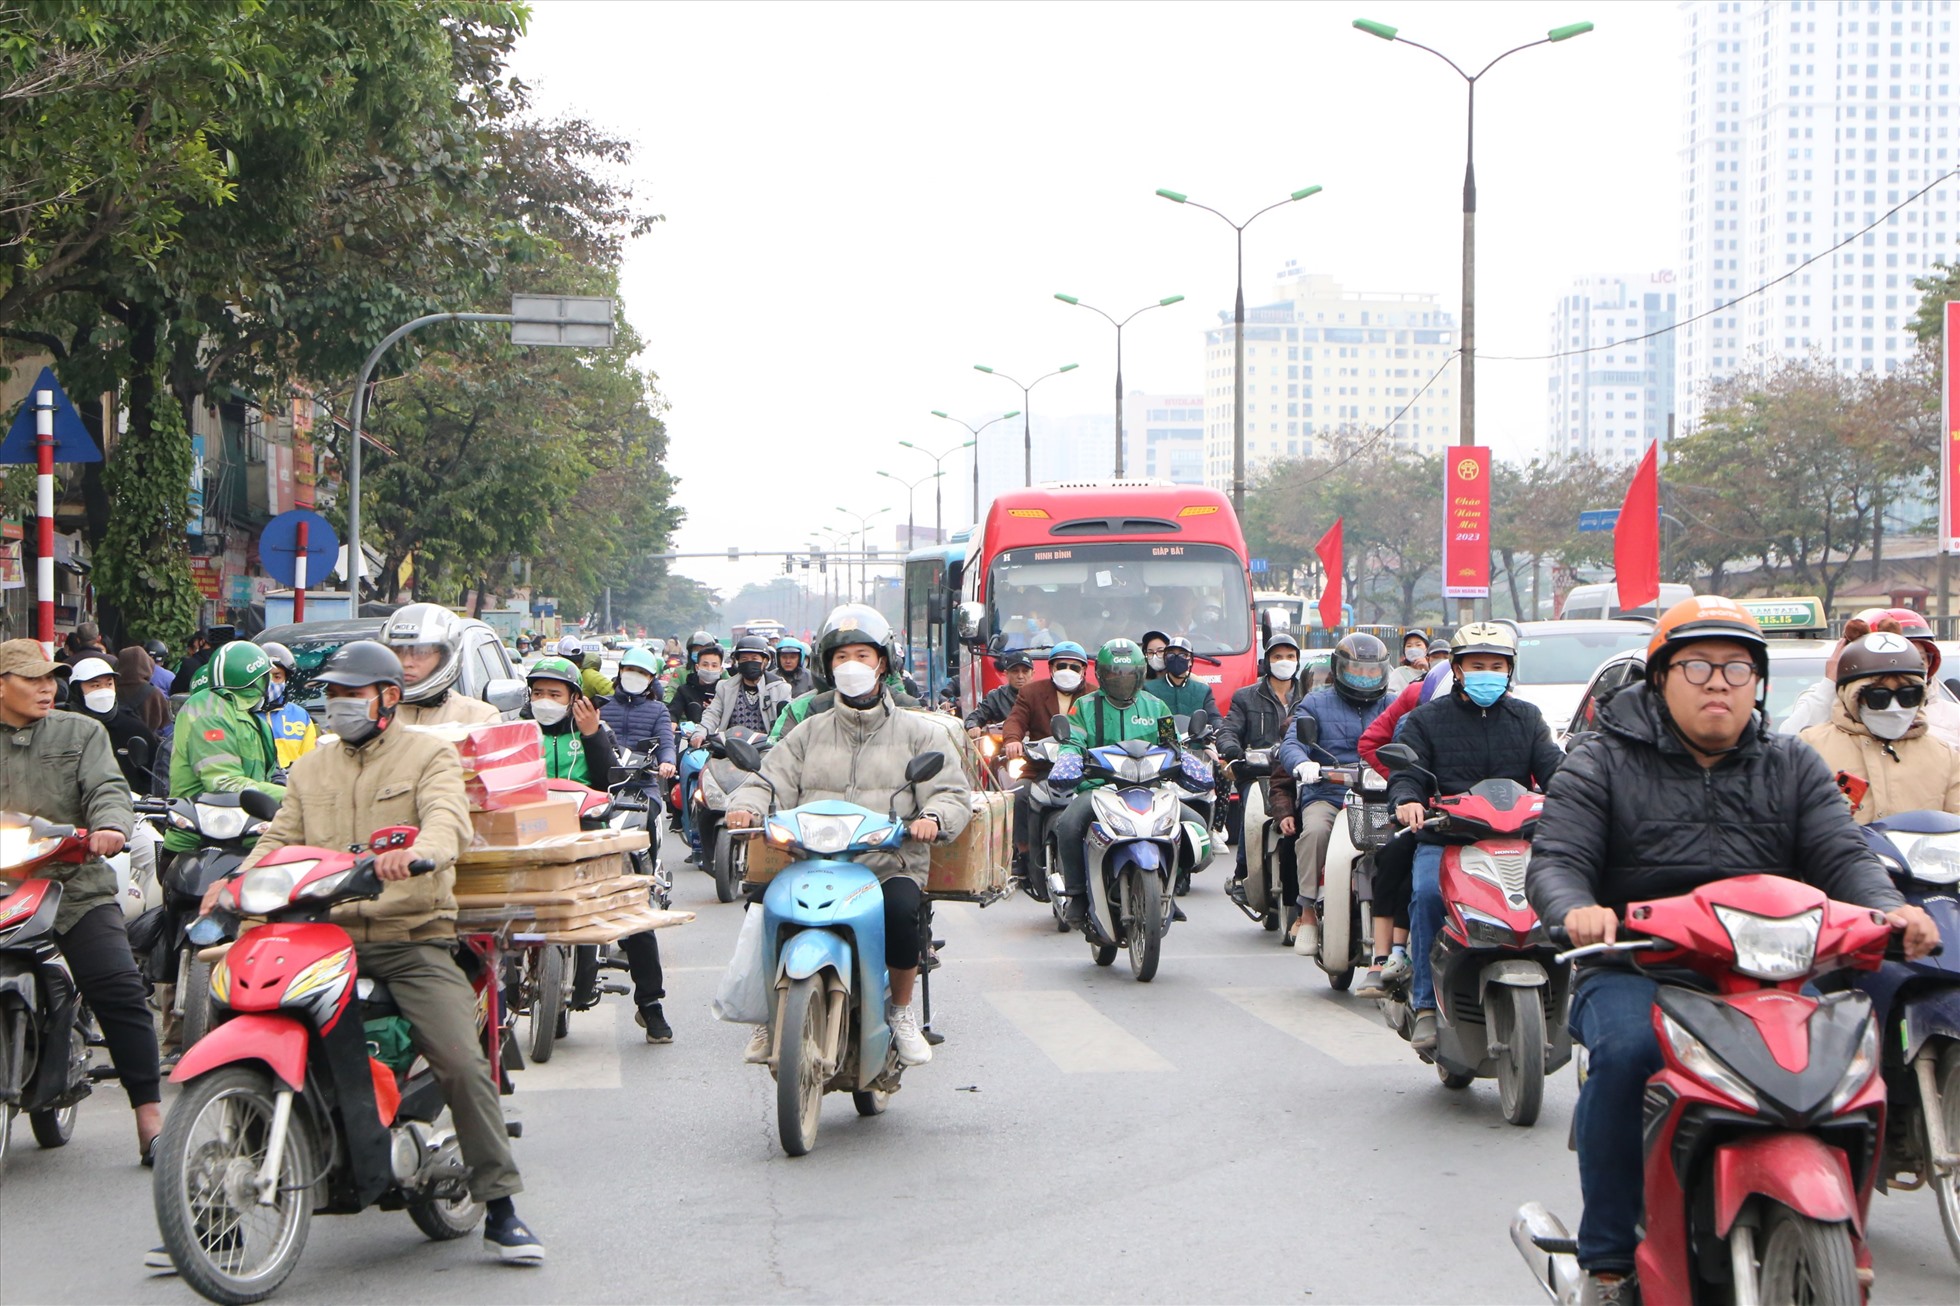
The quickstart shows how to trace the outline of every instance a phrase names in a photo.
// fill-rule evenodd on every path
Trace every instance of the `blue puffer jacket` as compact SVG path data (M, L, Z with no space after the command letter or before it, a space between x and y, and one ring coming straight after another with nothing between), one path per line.
M600 716L623 748L637 749L641 741L650 738L658 741L656 762L674 764L676 756L672 719L666 704L653 694L631 695L621 690L606 698L599 706Z
M1289 772L1305 761L1312 760L1322 765L1356 765L1359 761L1358 745L1361 735L1390 702L1386 694L1365 705L1354 704L1330 687L1310 693L1298 703L1278 751L1278 762ZM1322 783L1299 793L1299 807L1315 801L1341 804L1346 789L1342 785ZM1318 723L1319 738L1311 757L1295 738L1291 724L1309 716Z

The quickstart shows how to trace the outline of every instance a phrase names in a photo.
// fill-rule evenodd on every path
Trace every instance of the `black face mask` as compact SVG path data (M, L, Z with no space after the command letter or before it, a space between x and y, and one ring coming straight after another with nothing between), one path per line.
M1164 670L1167 674L1176 677L1182 677L1188 675L1193 667L1192 658L1187 654L1174 652L1165 654Z
M739 676L744 680L750 683L761 680L766 670L762 663L754 661L744 661L738 665Z

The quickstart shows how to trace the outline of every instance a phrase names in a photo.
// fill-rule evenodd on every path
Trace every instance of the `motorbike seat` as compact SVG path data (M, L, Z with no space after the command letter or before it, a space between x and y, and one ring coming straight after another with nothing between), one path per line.
M362 1016L364 1020L374 1020L402 1014L390 990L383 980L362 976L357 982L357 992L362 1004Z

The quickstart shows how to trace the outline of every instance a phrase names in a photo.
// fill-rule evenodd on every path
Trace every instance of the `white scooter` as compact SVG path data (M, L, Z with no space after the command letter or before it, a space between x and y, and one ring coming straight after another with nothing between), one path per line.
M1321 782L1346 785L1342 815L1334 822L1322 870L1300 866L1301 892L1314 895L1319 919L1315 960L1337 992L1349 989L1357 966L1365 968L1372 958L1372 896L1373 855L1393 834L1386 779L1362 763L1322 767ZM1295 738L1310 754L1317 749L1318 723L1308 716L1295 723Z
M1284 891L1281 869L1281 850L1286 838L1270 814L1268 799L1271 770L1276 749L1249 749L1234 767L1252 781L1243 794L1241 835L1246 853L1246 875L1242 885L1244 902L1234 901L1248 917L1284 938L1297 915L1297 904Z

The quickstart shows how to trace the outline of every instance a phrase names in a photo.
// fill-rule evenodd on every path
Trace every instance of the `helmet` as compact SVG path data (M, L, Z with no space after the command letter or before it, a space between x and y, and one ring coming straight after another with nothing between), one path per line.
M1884 616L1892 619L1899 625L1900 633L1918 645L1924 656L1929 675L1937 675L1941 664L1941 654L1935 642L1937 636L1923 614L1914 609L1896 608L1884 611Z
M1090 660L1085 648L1077 642L1066 640L1051 646L1047 651L1048 659L1051 664L1058 658L1074 658L1086 665Z
M167 658L169 650L166 644L159 639L150 639L142 645L145 650L156 662L161 662Z
M1332 682L1338 694L1349 702L1372 703L1385 694L1391 661L1388 648L1379 637L1365 632L1355 632L1343 637L1336 645L1331 658Z
M273 663L261 647L248 641L234 640L220 647L210 660L212 689L226 697L254 703L262 699Z
M900 663L891 626L883 615L867 604L842 604L829 614L818 634L811 671L814 680L824 689L831 689L830 670L834 651L854 644L877 648L886 657L888 670L896 668Z
M579 677L578 664L569 658L548 657L538 659L524 675L524 683L528 684L534 680L561 680L577 691L585 684Z
M733 652L738 661L742 653L758 653L767 658L773 657L773 650L766 638L760 635L745 635L736 640Z
M1835 682L1841 686L1863 679L1892 674L1910 675L1923 678L1927 672L1926 662L1917 646L1905 636L1889 632L1881 632L1868 635L1848 646L1840 655Z
M380 641L393 649L421 646L437 649L439 656L437 665L414 684L404 689L404 701L418 703L438 699L455 684L461 669L464 619L440 604L422 602L406 605L391 615L383 625Z
M1647 647L1646 673L1649 684L1657 683L1677 648L1700 639L1723 639L1742 644L1750 652L1760 678L1766 685L1769 673L1768 648L1756 618L1733 601L1723 597L1700 595L1683 601L1668 609L1661 617Z
M804 662L808 662L808 647L800 640L793 637L788 637L781 640L775 647L777 662L780 669L782 656L786 653L794 653Z
M1143 685L1148 667L1140 645L1127 639L1118 638L1108 641L1098 653L1096 661L1098 686L1105 698L1120 707L1125 707L1134 702Z
M660 668L652 653L646 647L634 647L623 654L619 662L619 669L623 671L630 668L639 670L650 676L657 676Z
M274 641L266 641L259 646L274 665L284 670L289 678L297 674L297 661L290 649L284 644Z
M720 653L721 647L717 638L707 630L698 630L688 638L686 645L686 663L691 670L696 663L701 652L711 649Z
M1431 658L1444 657L1450 656L1452 644L1448 637L1439 635L1431 638L1428 645L1428 651Z
M1398 647L1405 649L1411 640L1420 641L1426 651L1430 648L1431 642L1427 632L1419 628L1409 628L1403 632Z
M1511 627L1496 622L1476 622L1460 627L1451 638L1449 653L1452 662L1460 657L1472 654L1491 654L1506 657L1515 664L1517 653L1517 636Z
M1154 629L1145 631L1137 642L1139 647L1144 646L1154 640L1162 640L1168 644L1170 638L1166 632Z
M186 694L195 694L209 689L211 681L211 668L208 660L193 671Z
M1014 668L1033 668L1033 657L1025 648L1003 652L994 659L995 670L1002 674Z
M391 684L400 689L403 684L403 674L398 656L387 645L371 640L360 640L342 644L312 676L313 682L355 688L378 684Z
M584 655L583 643L577 636L565 635L559 641L556 650L557 656L571 660L576 663L581 662Z
M1273 649L1280 647L1290 648L1298 652L1302 646L1294 636L1286 632L1277 632L1268 638L1264 651L1268 656Z

